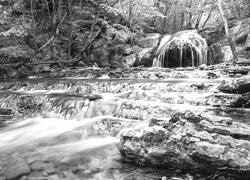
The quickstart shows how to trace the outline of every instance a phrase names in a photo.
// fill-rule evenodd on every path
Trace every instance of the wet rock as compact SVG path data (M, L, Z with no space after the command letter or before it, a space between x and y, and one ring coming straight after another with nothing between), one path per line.
M125 57L124 56L126 64L130 66L133 66L136 61L137 58L135 54L130 55Z
M149 165L165 167L170 167L178 169L195 170L201 170L212 171L220 168L236 170L240 170L244 169L245 173L250 173L250 158L249 154L250 150L250 126L240 123L232 122L232 120L228 118L222 118L215 116L210 116L199 114L195 114L191 112L186 112L184 113L178 113L173 115L170 121L170 123L162 125L157 123L153 126L142 128L135 128L126 132L121 135L120 148L121 153L126 161L144 165Z
M12 119L14 115L14 111L12 109L0 108L0 126L4 126Z
M152 118L151 120L150 118L149 126L153 126L158 125L159 126L163 126L169 122L169 119L161 118Z
M0 115L13 115L14 113L12 109L0 108Z
M248 79L244 79L243 78L239 79L235 79L230 81L226 81L222 82L222 84L217 88L221 91L225 93L242 94L250 92L250 81Z
M132 55L126 56L124 57L127 65L136 67L138 66L151 67L153 62L154 50L153 48L138 48L135 53L131 54Z
M249 32L247 39L246 38L245 49L246 51L250 51L250 34Z
M210 79L214 79L219 78L219 75L215 74L217 73L212 72L208 72L207 74L207 78Z
M26 162L22 159L17 157L11 157L10 159L9 157L7 164L3 169L3 174L6 178L7 179L16 179L22 176L30 173L31 172L30 168Z
M133 66L136 66L134 67L138 66L151 67L153 63L154 52L154 48L146 48L142 50L138 53L137 58L138 59L134 62Z
M52 175L47 177L51 180L61 180L62 178L58 175Z
M31 169L34 171L42 171L46 173L51 173L55 172L54 165L52 163L36 162L31 165Z
M95 123L88 128L90 136L91 135L99 135L103 136L104 135L109 135L114 136L126 125L124 124L128 124L128 121L127 123L125 122L119 121L119 119L109 118L105 118L100 121Z
M20 114L29 114L39 112L43 109L44 104L43 100L44 100L43 98L39 98L38 96L25 95L21 95L20 97L19 95L18 101L16 103L17 109Z
M238 94L216 94L212 95L207 98L207 105L210 105L218 107L223 106L231 107L236 108L245 108L250 107L250 94L248 93L242 95Z

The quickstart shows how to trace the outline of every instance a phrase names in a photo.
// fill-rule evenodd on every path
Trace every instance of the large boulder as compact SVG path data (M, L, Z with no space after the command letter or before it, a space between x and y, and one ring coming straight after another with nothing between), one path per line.
M144 36L146 37L141 38L137 43L137 45L143 48L149 48L156 47L160 38L160 34L156 33L149 33Z
M17 46L14 46L2 48L0 50L0 77L1 79L12 78L22 78L32 73L31 68L27 63L30 62L33 57L34 57L35 53L33 50L26 46L22 46L21 45Z
M154 56L155 48L139 48L139 50L136 50L138 51L128 56L125 56L125 61L127 65L136 67L138 66L151 67L152 65Z
M116 9L112 7L105 4L102 4L99 6L99 10L101 11L97 12L101 14L100 15L106 16L110 22L117 24L121 24L126 25L127 21L126 19L121 12L120 12Z
M0 48L11 46L21 45L25 45L26 41L26 38L28 34L28 32L31 28L32 20L29 16L25 16L21 15L23 16L18 16L18 18L13 18L13 19L9 17L3 18L0 21ZM18 10L19 5L16 6L18 7L13 7L16 5L14 4L12 8L18 8L12 10L16 12L20 10ZM20 1L16 1L17 3L19 2L20 4Z
M123 156L125 161L143 165L149 165L175 168L175 169L212 171L220 169L229 170L238 170L242 172L242 176L248 177L250 172L250 126L243 123L233 122L231 118L225 118L200 114L195 114L189 111L182 113L175 113L170 120L163 120L163 122L154 121L150 123L150 126L144 127L133 128L122 133L120 144L120 151Z
M238 22L236 26L235 26L230 29L230 33L232 36L234 41L238 44L243 44L244 46L247 37L249 33L250 25L250 18L245 18L247 19L243 19L243 20Z
M227 81L223 81L218 88L221 91L225 93L241 94L248 93L250 92L250 81L249 79L241 78L239 79L235 79Z
M0 64L6 64L22 62L27 62L31 60L34 56L35 54L34 50L30 49L29 47L25 46L17 45L19 46L14 46L2 48L0 50Z

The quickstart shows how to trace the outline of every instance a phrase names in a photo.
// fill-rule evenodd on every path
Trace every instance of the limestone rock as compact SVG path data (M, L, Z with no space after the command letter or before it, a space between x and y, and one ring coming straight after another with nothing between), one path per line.
M137 45L143 48L149 48L156 47L158 43L160 36L160 34L156 33L149 33L145 35L147 36L145 37L140 39L137 43Z
M138 53L138 61L135 62L134 66L138 66L142 65L146 67L151 67L153 62L154 52L154 48L146 48L144 49Z
M248 93L244 94L216 94L212 95L207 98L207 105L211 105L217 107L223 106L226 107L243 108L245 108L250 107L250 94Z
M31 172L30 168L26 162L22 159L18 157L10 157L12 158L8 159L7 165L3 168L3 174L6 178L7 179L16 179L23 175L27 174Z
M36 162L31 165L31 169L34 171L42 171L47 173L51 173L55 171L54 166L52 163L37 162Z
M126 161L144 165L149 165L174 168L178 169L195 170L202 170L211 171L219 169L242 170L249 175L250 171L250 143L249 139L250 131L250 126L240 123L232 122L231 118L222 118L215 116L210 116L199 114L194 114L190 111L185 113L180 113L174 114L169 122L161 123L154 123L156 124L149 127L132 129L125 132L121 135L120 148L121 153Z
M26 46L17 45L19 46L15 46L3 48L0 49L0 64L11 63L15 63L25 61L23 62L27 62L31 60L31 59L34 55L35 54L33 50Z
M99 8L100 11L99 12L100 14L104 14L112 23L121 24L125 25L126 21L126 19L117 9L113 8L112 7L105 4L101 4Z
M242 94L250 92L250 83L249 79L245 79L241 78L242 79L235 79L230 81L226 81L222 82L222 84L217 88L221 91L225 93L227 93Z
M250 23L250 18L245 18L247 19L244 19L238 22L238 24L230 29L230 34L233 34L233 40L238 44L244 44L245 38L246 40L248 33L249 35Z
M136 55L135 54L131 54L131 55L125 57L125 61L127 65L132 66L133 66L136 61Z

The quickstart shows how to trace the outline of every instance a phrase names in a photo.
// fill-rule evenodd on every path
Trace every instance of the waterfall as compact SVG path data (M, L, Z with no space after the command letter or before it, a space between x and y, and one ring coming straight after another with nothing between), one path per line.
M159 47L157 49L157 53L158 55L161 49L169 40L171 36L172 35L167 34L169 35L164 35L164 36L161 40ZM164 61L162 61L160 60L165 58L164 57L160 59L158 58L154 58L153 63L153 65L151 66L156 67L160 67L164 66ZM163 56L165 56L164 54Z
M172 62L172 64L178 64L179 68L184 66L184 64L190 66L199 66L203 64L207 64L207 45L206 40L199 35L196 30L188 30L186 31L182 31L178 32L170 37L169 35L166 35L162 40L158 49L157 50L157 58L154 59L153 64L154 67L162 67L167 66L169 62ZM179 55L177 60L172 57L176 54L172 54L171 55L170 50L177 48L177 52ZM188 62L187 52L189 52L190 56L191 62ZM185 52L185 57L184 55Z

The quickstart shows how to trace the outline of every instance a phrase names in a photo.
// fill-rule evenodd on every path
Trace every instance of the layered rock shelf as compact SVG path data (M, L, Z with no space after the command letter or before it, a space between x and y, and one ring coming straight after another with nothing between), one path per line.
M37 176L46 177L54 177L58 179L69 178L89 177L88 166L94 165L85 162L83 175L80 165L82 161L78 154L89 160L97 157L102 158L108 165L92 172L91 178L96 177L98 173L102 173L102 177L113 178L115 168L120 179L128 176L120 168L124 162L129 163L129 167L136 163L136 170L129 170L132 174L137 172L138 168L149 167L153 171L160 168L162 172L171 171L170 180L175 173L177 177L181 177L204 178L212 178L216 173L220 177L234 177L244 179L249 178L250 125L249 92L248 88L249 82L248 75L241 74L232 78L227 69L235 67L222 64L215 66L204 66L197 68L179 68L175 69L149 68L138 68L122 71L122 73L118 70L108 71L104 69L80 69L69 77L64 77L65 74L71 74L71 69L61 74L49 73L19 81L5 81L0 84L0 115L1 125L5 130L0 135L0 142L3 146L1 152L0 177L11 179ZM20 137L9 142L12 132ZM28 132L35 133L33 128L38 128L39 133L31 137ZM139 177L146 178L144 170L140 170ZM16 173L12 173L8 170L11 165ZM247 68L246 64L241 64L234 68L242 67ZM119 159L119 164L109 156L115 157ZM165 174L160 172L156 178L161 178ZM98 148L92 155L92 148ZM77 163L69 166L69 162ZM61 162L62 157L68 157ZM38 149L33 152L29 149ZM8 157L14 160L9 162ZM40 128L45 129L44 133ZM189 171L189 175L184 173Z

